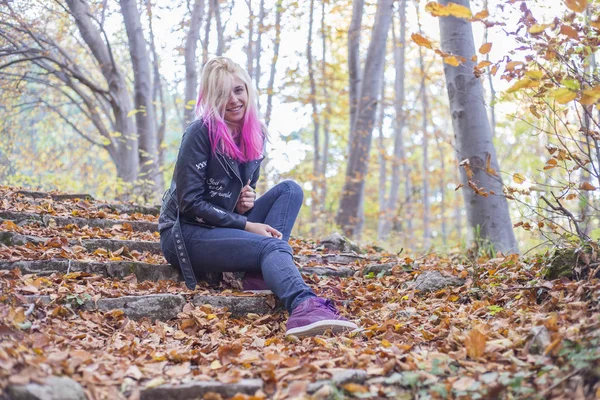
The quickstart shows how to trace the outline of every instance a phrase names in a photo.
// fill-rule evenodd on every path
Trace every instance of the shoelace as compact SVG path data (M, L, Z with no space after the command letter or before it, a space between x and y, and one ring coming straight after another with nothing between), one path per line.
M333 313L337 316L339 316L340 315L338 310L337 310L333 301L329 299L319 302L319 306L325 308Z

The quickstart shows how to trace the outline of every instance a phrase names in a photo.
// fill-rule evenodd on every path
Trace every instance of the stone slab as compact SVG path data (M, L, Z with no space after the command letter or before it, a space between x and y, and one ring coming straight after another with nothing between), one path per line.
M96 310L104 312L115 310L122 310L127 317L136 320L146 317L153 321L156 320L166 321L174 318L182 311L183 307L186 303L186 299L182 295L162 294L157 294L153 295L131 296L124 296L117 298L108 298L100 299L96 302L90 301L85 302L82 308L88 310Z
M214 307L221 308L226 307L233 317L245 315L249 313L264 314L275 312L282 311L283 307L281 303L276 301L275 297L272 295L236 296L219 296L197 295L193 297L192 302L195 305L209 304Z
M0 219L10 220L18 224L30 222L38 222L46 226L50 226L52 219L57 226L64 226L72 224L82 227L86 226L111 229L112 226L127 224L131 225L134 231L147 231L154 232L158 230L158 224L153 222L143 221L114 220L112 219L90 219L75 217L71 217L55 216L47 214L40 214L24 212L4 211L0 211Z
M217 381L201 381L189 382L177 385L163 385L153 388L142 390L140 394L140 400L183 400L200 399L208 393L212 392L220 394L223 398L230 398L239 393L248 395L252 395L263 388L263 381L259 379L243 379L235 383L221 383Z
M87 398L80 384L70 378L62 377L50 377L45 379L43 383L31 383L24 385L12 385L7 388L8 399L15 400L86 400Z

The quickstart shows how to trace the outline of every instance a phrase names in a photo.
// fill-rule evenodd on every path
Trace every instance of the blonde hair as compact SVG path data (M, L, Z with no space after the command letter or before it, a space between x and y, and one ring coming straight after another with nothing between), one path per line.
M198 98L196 106L196 115L198 119L202 119L209 129L209 136L213 152L218 149L233 158L245 162L259 158L262 154L265 137L259 118L256 102L257 95L249 75L239 64L226 57L216 57L209 60L203 69L200 81ZM248 96L239 145L235 143L232 133L224 120L224 114L233 86L233 76L239 78L245 85Z

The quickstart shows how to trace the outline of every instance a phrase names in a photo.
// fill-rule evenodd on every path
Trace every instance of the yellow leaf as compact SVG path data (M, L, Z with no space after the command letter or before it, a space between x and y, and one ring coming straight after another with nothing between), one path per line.
M583 91L583 95L579 102L584 105L591 105L595 103L599 100L600 100L600 86L596 86L596 87L589 89L587 89Z
M588 182L582 182L579 187L580 190L591 191L597 190L596 189L596 187L595 187Z
M146 384L145 388L154 388L159 386L165 383L165 379L161 377L158 377L151 380Z
M521 184L527 179L522 175L518 173L514 173L516 174L513 174L513 179L516 183Z
M219 360L215 360L210 364L210 368L213 369L218 369L222 367L222 365L220 361Z
M448 16L449 14L445 6L442 5L436 2L430 2L426 4L425 10L428 12L433 16L439 17L442 16Z
M469 333L466 338L464 343L467 351L468 356L473 359L477 359L483 355L484 353L487 340L487 337L477 329L472 329Z
M573 100L577 97L577 93L567 88L560 88L551 93L551 97L553 97L558 103L562 104L566 104Z
M347 383L342 386L342 388L346 391L350 393L367 393L368 389L364 386L356 383Z
M313 341L319 345L322 346L326 346L327 344L326 340L325 340L321 338L313 338Z
M484 43L479 49L479 53L483 54L483 55L487 54L491 51L492 45L492 43Z
M571 10L579 13L584 12L587 7L587 0L564 0L565 5Z
M417 45L431 49L432 49L432 47L431 43L428 39L417 33L411 34L411 38Z
M477 66L478 69L482 69L487 67L491 65L492 65L492 63L488 61L481 61Z
M516 67L520 65L524 65L524 63L520 61L511 61L507 63L505 69L508 71L513 71Z
M448 56L443 58L444 63L448 64L452 66L457 67L460 65L460 60L455 56Z
M392 346L392 345L388 340L384 339L382 339L381 343L383 347L388 348Z
M450 2L446 7L448 14L457 18L466 19L470 19L472 16L471 10L469 8L462 5Z
M528 77L533 80L538 80L542 79L543 75L543 72L538 70L529 70L531 71L526 71L525 74Z
M540 83L538 81L534 81L528 78L524 78L520 80L519 80L508 89L507 90L508 93L512 93L524 88L528 88L539 87Z
M535 24L529 28L528 31L530 34L534 35L542 33L548 26L549 25L543 24Z

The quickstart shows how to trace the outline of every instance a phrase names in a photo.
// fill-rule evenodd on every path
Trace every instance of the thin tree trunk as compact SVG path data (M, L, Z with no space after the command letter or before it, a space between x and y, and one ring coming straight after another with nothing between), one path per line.
M379 171L378 198L379 213L378 218L377 239L381 240L383 235L383 231L386 219L387 213L386 188L387 180L387 160L386 162L387 155L383 130L385 115L385 109L386 105L385 100L385 77L382 86L379 105L378 126L378 133L377 148Z
M349 79L350 123L350 131L352 135L353 125L356 118L356 109L359 97L360 89L361 70L360 55L360 42L362 19L364 7L364 0L353 0L353 8L352 17L348 32L348 55Z
M186 36L184 56L185 74L185 92L183 116L183 130L195 119L195 108L198 86L198 79L197 50L204 11L205 0L195 0L193 7L189 24L189 28Z
M260 0L257 32L256 43L256 51L255 56L256 62L254 74L254 79L256 88L259 89L259 95L260 93L260 81L262 73L261 68L262 39L264 29L265 7L265 0ZM258 106L260 110L260 101L258 101ZM256 100L260 100L259 98Z
M325 22L325 17L326 13L325 6L325 1L321 1L321 22L322 44L322 61L321 65L323 96L325 109L323 113L324 121L323 127L324 139L322 158L322 162L320 172L320 181L321 185L320 192L320 201L321 213L324 214L326 209L327 191L327 182L326 175L328 162L330 135L330 126L331 102L329 98L327 72L327 41L328 31Z
M503 186L500 178L489 173L486 167L488 159L491 168L496 171L500 170L486 113L482 84L473 74L474 62L470 59L475 53L475 49L471 25L469 21L450 16L439 18L442 51L463 57L467 60L457 68L444 63L446 82L459 160L466 160L474 176L470 180L464 167L461 171L461 181L466 186L463 190L470 228L480 233L482 239L489 240L495 249L505 253L518 252L518 247L514 234L506 198L503 194ZM469 7L469 0L452 0L458 4ZM471 189L469 183L477 188L479 192L485 191L487 198ZM450 0L440 0L440 4L447 5Z
M252 0L246 0L247 5L249 14L248 23L248 40L246 49L247 61L247 71L250 76L254 75L253 61L254 63L255 58L253 50L254 42L254 20L255 16L252 9Z
M393 0L379 0L375 20L364 69L360 93L356 110L356 120L350 134L351 139L349 157L337 221L346 236L358 236L361 223L360 218L360 206L363 202L364 183L367 171L377 100L382 82L387 37L391 21L393 6Z
M430 225L430 210L429 187L429 168L428 143L429 139L428 126L428 119L429 109L426 85L426 75L424 59L422 47L418 46L421 81L421 94L422 116L422 150L423 154L422 159L422 176L421 178L423 190L422 189L423 197L423 246L426 250L429 248L431 236ZM417 19L419 27L419 33L421 33L421 27L419 13L417 10Z
M159 185L158 174L158 165L157 132L155 124L154 109L152 102L152 77L150 68L151 64L141 25L140 15L135 0L120 0L121 9L129 42L129 48L132 64L134 80L134 99L136 110L135 118L139 143L140 161L140 168L138 177L142 182L143 192L147 200L158 200L159 195L157 189Z
M164 189L164 179L163 175L164 161L164 150L163 145L166 126L166 104L160 71L160 59L156 50L155 39L153 27L153 17L151 1L147 0L146 4L149 26L150 45L152 56L152 63L154 83L153 83L152 104L154 108L155 124L157 127L157 155L158 161L157 170L158 194L162 193ZM157 109L160 109L160 119L159 121Z
M205 27L204 38L202 43L203 49L203 58L202 67L207 63L209 55L209 47L210 33L212 22L212 16L214 12L213 2L210 0L208 0L208 4L209 8L207 15L207 19Z
M275 35L274 48L270 71L269 80L267 87L267 104L265 116L265 123L268 128L270 123L272 110L272 100L274 92L274 83L276 72L276 67L279 56L279 52L281 37L281 17L283 9L282 0L277 0L275 7Z
M489 89L490 87L490 101L489 105L490 109L490 121L492 133L492 137L496 137L496 125L495 102L496 92L494 87L493 78L492 74L487 74ZM488 37L489 29L486 24L484 31L484 43L488 43ZM484 9L487 10L488 8L488 0L484 0ZM486 56L486 61L490 61L489 52Z
M393 225L393 221L398 212L399 204L400 178L400 166L402 166L404 174L406 190L410 190L410 181L405 156L403 136L403 131L405 124L404 108L405 86L405 54L406 40L405 36L406 32L406 0L400 0L399 5L399 15L400 19L399 34L398 42L392 20L392 28L394 44L395 78L394 88L395 90L395 99L394 103L395 109L394 134L394 152L392 161L391 174L390 192L386 209L385 223L382 229L381 238L385 240L388 237ZM408 209L405 214L408 226L410 221ZM398 221L396 225L402 227L402 222ZM409 207L411 203L407 202L405 206Z
M225 48L224 29L222 22L221 15L221 9L219 0L210 0L212 3L213 12L215 17L216 26L217 34L217 43L216 56L222 56L224 52Z
M312 203L311 204L311 235L316 236L318 213L320 208L318 203L319 197L320 165L320 142L319 137L320 133L319 118L316 97L316 85L314 73L312 50L312 36L314 20L314 4L315 0L310 0L308 35L306 50L307 58L308 74L310 86L310 102L312 110L313 130L314 155L313 160L313 182L311 194Z
M441 233L443 245L446 246L448 237L447 229L446 216L446 200L445 163L445 154L442 147L442 143L441 138L437 135L436 141L438 152L440 158L439 187L439 191L441 196L440 205L440 211L439 213L441 221Z

